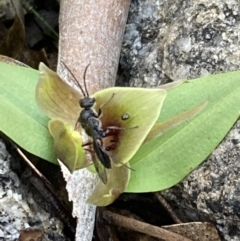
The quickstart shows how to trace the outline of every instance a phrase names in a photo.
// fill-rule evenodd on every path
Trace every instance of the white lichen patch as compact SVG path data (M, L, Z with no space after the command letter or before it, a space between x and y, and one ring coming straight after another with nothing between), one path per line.
M31 185L25 184L20 180L16 173L13 172L10 168L10 156L7 151L3 142L0 139L0 240L15 241L19 237L21 230L24 230L28 228L36 228L42 230L45 235L45 240L56 240L56 238L61 238L58 240L66 240L62 235L62 229L63 225L57 218L51 217L49 213L43 209L39 203L44 202L44 201L34 188L31 187ZM35 201L37 196L38 202ZM34 195L33 192L37 192Z

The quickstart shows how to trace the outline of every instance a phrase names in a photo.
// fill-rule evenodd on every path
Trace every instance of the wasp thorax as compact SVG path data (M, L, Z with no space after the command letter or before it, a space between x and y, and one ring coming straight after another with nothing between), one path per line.
M85 109L90 108L94 105L95 101L95 98L87 97L83 97L85 98L80 99L79 103L81 108L87 108Z

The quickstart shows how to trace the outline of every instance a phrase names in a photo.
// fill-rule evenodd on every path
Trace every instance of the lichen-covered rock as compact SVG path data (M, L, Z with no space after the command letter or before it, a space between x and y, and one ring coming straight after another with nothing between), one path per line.
M168 82L169 80L190 79L206 75L240 69L240 47L239 42L240 31L239 0L216 0L184 1L136 0L132 2L122 50L120 63L121 67L119 82L124 85L153 87ZM223 142L203 164L178 185L161 193L176 209L183 221L210 221L214 223L220 232L224 240L240 240L240 182L240 122L238 122ZM186 102L188 97L186 92Z
M30 228L33 228L37 230L42 230L44 238L43 241L58 240L67 240L62 234L61 235L63 226L61 222L56 218L50 216L50 210L44 210L39 203L46 202L39 195L35 189L30 186L23 183L18 177L10 168L10 156L6 150L4 143L0 139L0 221L0 240L14 241L18 239L21 232ZM49 207L47 203L42 205L46 208Z
M194 1L168 1L136 0L132 2L125 34L120 63L122 70L120 74L124 81L130 81L130 85L139 86L156 86L170 80L189 79L230 70L235 70L240 68L240 62L239 58L240 54L239 39L240 24L239 15L239 2L235 0L226 1L222 0L210 1L206 0Z
M169 200L180 218L184 221L208 221L214 223L224 238L223 240L232 241L240 239L240 156L240 122L239 120L230 132L225 139L205 162L197 169L192 172L184 181L172 188L163 192L162 193L167 200Z

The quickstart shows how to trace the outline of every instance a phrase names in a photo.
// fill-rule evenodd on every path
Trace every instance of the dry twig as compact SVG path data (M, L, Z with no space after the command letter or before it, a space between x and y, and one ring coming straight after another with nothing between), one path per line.
M136 231L155 237L165 241L193 241L188 238L182 236L176 233L171 232L162 228L152 225L126 217L123 216L112 212L107 210L103 210L102 215L102 217L110 223L119 226Z

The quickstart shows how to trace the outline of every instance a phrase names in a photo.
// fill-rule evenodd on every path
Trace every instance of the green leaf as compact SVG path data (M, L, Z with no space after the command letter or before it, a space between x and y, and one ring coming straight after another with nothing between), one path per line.
M102 181L98 185L91 196L88 201L96 205L103 206L110 204L123 192L129 180L130 170L123 164L127 163L140 147L159 116L166 94L166 90L160 89L128 88L115 87L102 90L96 93L92 96L95 100L95 105L91 107L96 113L101 113L99 117L101 124L98 129L106 132L106 137L101 139L101 135L97 136L97 141L95 153L90 146L93 152L92 157L94 165ZM80 93L76 91L68 85L54 72L47 68L44 64L40 64L39 68L40 72L40 76L36 91L36 99L39 106L50 118L60 118L74 127L79 119L79 115L81 111L79 104L79 100L84 98ZM78 156L77 151L77 143L75 144L72 138L70 129L62 122L58 121L50 121L50 129L55 141L55 151L58 158L62 160L71 171L75 171ZM103 165L103 160L98 160L97 155L97 145L101 145L105 153L111 158L111 168L106 169ZM89 127L91 134L93 127L88 123L84 123L87 129ZM83 157L80 161L80 167L82 167Z
M154 124L153 128L151 130L148 134L143 144L148 143L146 142L150 141L155 138L162 135L163 134L167 131L176 126L193 117L199 113L207 106L208 102L209 101L205 101L205 102L191 109L181 113L163 122L159 122Z
M114 163L127 163L133 156L140 147L160 115L161 109L166 96L166 91L162 89L127 88L119 87L115 87L102 90L93 95L96 100L96 110L101 109L102 111L102 116L100 117L102 124L102 128L105 129L111 127L123 128L119 132L119 134L116 139L116 147L109 151L109 153L112 158ZM125 116L128 118L123 118Z
M101 182L99 182L90 197L88 198L87 202L93 204L97 206L106 206L112 203L118 198L121 193L123 193L128 183L131 174L129 162L125 165L120 167L113 166L111 169L107 169L107 171L108 181L106 185Z
M49 122L48 126L51 134L54 140L54 149L57 157L67 166L70 171L71 172L85 167L89 165L90 163L85 162L85 152L82 146L82 139L79 132L75 131L73 131L71 126L72 125L64 123L62 120L54 119Z
M118 161L127 160L130 156L134 155L130 162L132 167L135 171L131 172L131 177L126 192L145 192L162 190L172 186L180 181L206 158L222 140L239 116L240 93L240 71L210 76L186 82L174 89L168 90L166 99L151 138L134 154L136 150L128 152L127 156L116 157L119 154L114 154ZM32 69L8 65L0 62L0 130L11 138L26 150L47 160L54 162L56 158L53 152L53 141L47 129L47 123L49 119L40 112L34 101L34 94L39 72ZM127 135L133 131L138 135L136 125L142 125L142 116L139 122L130 123L132 117L137 113L141 113L140 109L134 113L135 109L141 107L135 102L131 107L131 101L124 94L118 98L114 95L111 101L107 103L113 93L124 93L120 91L116 92L117 88L112 91L104 90L102 95L99 91L93 96L98 98L97 109L103 104L108 103L100 108L104 109L101 122L106 126L119 124L127 134L120 138L122 147L119 149L124 152L124 146L131 145L130 140L136 141ZM80 110L78 99L81 95L78 93L73 96L74 108L78 109L71 118L71 124L74 125L74 120L78 118ZM164 92L160 92L160 102L159 106L152 98L143 98L151 103L150 113L157 105L159 113L164 99ZM103 203L112 202L112 193L109 188L103 195L105 200ZM156 138L156 128L159 132L159 125L168 130L162 135ZM196 110L208 100L208 104L200 113ZM188 118L198 113L195 117L179 125L173 126ZM124 114L131 118L120 119ZM68 118L68 110L63 114ZM144 135L150 130L148 128ZM126 168L123 166L115 168ZM120 106L115 110L116 105ZM133 99L136 97L134 92ZM119 180L120 176L115 179ZM97 201L96 197L93 202ZM129 88L121 88L126 90ZM60 101L64 102L64 98Z
M91 97L95 97L96 103L93 108L97 114L101 109L101 114L99 118L101 121L103 130L108 130L114 134L107 135L111 138L104 138L103 143L103 147L112 147L107 151L114 163L121 165L129 161L139 148L159 116L166 95L166 91L162 89L127 88L118 87L108 88L97 92ZM79 100L84 97L78 92L72 88L66 83L54 72L53 72L42 63L39 66L40 76L36 91L36 98L38 106L51 118L60 118L66 122L75 125L81 111L79 104Z
M81 109L79 103L80 98L82 98L82 94L71 87L60 78L57 73L48 68L44 63L40 63L39 68L40 75L39 76L39 80L37 84L36 91L36 100L37 104L44 113L50 118L60 118L67 123L71 124L73 126L75 125L79 116Z
M172 186L179 182L202 162L206 159L221 141L238 118L240 109L240 71L226 73L209 76L186 82L176 88L169 91L166 99L158 122L164 122L195 106L208 100L208 104L206 108L195 117L169 130L161 136L150 141L142 146L130 162L132 167L135 171L131 173L131 178L128 186L126 192L146 192L163 190Z
M39 72L30 68L21 67L7 64L0 62L0 130L4 133L24 149L33 154L51 162L57 163L56 157L53 151L53 143L52 138L48 130L47 123L49 119L41 112L35 102L35 90L39 74Z

